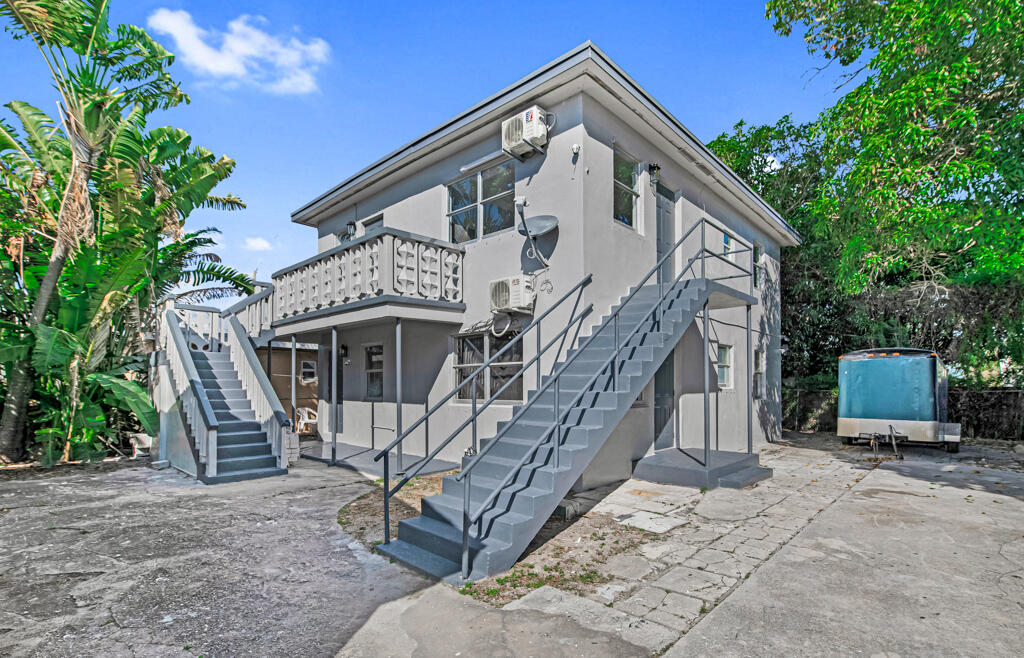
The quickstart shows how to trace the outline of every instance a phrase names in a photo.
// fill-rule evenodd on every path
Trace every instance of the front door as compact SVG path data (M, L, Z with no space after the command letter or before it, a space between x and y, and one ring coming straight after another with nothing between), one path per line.
M657 234L656 238L657 250L657 257L659 261L672 248L674 241L674 193L658 183L656 198L657 217L656 226ZM658 270L658 282L672 281L672 257Z
M671 448L674 444L674 423L672 422L674 414L674 349L666 358L655 374L654 396L655 434L655 449Z

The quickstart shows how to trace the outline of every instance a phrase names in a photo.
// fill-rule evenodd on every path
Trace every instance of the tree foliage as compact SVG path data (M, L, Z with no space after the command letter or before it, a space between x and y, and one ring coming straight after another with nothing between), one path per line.
M821 59L821 73L837 69L844 96L807 125L795 125L786 117L774 125L751 127L741 123L710 146L783 213L805 237L805 245L786 253L783 266L783 331L789 343L783 366L788 376L831 378L836 354L859 347L905 345L935 349L955 365L961 377L976 384L1024 382L1024 112L1024 11L1019 0L918 2L910 0L770 0L766 13L782 36L801 30L811 54Z
M184 283L195 286L192 295L216 295L229 288L236 292L252 292L252 281L207 252L213 228L186 234L183 223L194 210L205 207L228 209L245 207L235 196L214 196L213 189L231 174L235 162L196 145L185 131L169 127L146 129L149 113L188 100L166 72L174 57L138 27L108 25L108 1L1 0L0 14L8 18L12 32L35 43L53 76L58 96L58 119L20 101L6 104L12 120L0 123L0 237L6 253L0 263L0 361L5 399L0 459L18 459L23 451L23 429L36 438L44 461L102 456L108 448L116 449L122 430L139 427L152 435L157 421L145 389L148 361L143 336L152 326L158 300Z

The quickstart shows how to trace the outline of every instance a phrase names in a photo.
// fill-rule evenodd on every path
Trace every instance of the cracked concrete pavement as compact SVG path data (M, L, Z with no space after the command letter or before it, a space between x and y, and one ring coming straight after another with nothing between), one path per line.
M718 489L708 492L630 480L602 496L587 514L612 515L617 522L656 533L658 538L608 560L600 569L612 579L584 596L544 586L494 612L515 616L527 611L617 637L629 643L629 650L598 646L588 655L666 655L765 656L788 655L962 655L1017 656L1024 644L1024 474L982 467L982 463L1021 464L1010 456L969 449L960 457L925 449L908 449L906 462L867 463L868 449L842 447L834 441L801 446L772 446L762 454L762 462L775 469L775 477L745 490ZM447 601L433 588L414 599L385 605L356 635L340 656L411 656L437 644L472 653L473 642L450 644L449 627L413 628L416 611L449 618ZM388 643L413 631L417 634L415 645ZM546 655L512 650L512 645L502 645L503 655ZM482 611L487 604L468 600L460 605Z
M606 579L583 596L544 585L501 609L459 594L367 552L335 523L337 510L372 487L356 473L302 461L287 477L207 487L173 472L131 467L110 473L79 472L32 479L0 481L0 655L78 656L85 655L437 656L448 655L550 656L739 655L1021 655L1024 621L1024 474L1006 469L1024 459L970 452L954 457L930 450L909 450L906 462L865 463L866 449L843 449L835 443L773 446L761 455L776 476L749 489L701 491L630 480L602 495L589 494L592 515L649 531L651 539L611 557L600 566Z

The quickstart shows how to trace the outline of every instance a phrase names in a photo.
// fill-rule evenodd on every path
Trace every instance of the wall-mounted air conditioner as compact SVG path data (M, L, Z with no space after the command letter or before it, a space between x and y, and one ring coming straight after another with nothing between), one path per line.
M534 299L533 282L531 277L520 275L490 281L490 304L492 313L508 313L512 312L525 313L532 312Z
M518 113L502 122L502 150L519 159L526 157L534 153L544 153L543 147L547 142L548 127L546 121L547 113L540 107L535 105Z

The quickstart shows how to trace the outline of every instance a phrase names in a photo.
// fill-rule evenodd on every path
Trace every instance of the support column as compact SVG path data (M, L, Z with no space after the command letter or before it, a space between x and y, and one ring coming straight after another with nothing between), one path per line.
M747 444L748 454L752 454L752 439L753 435L752 431L753 397L754 365L751 325L751 304L746 305L746 329L747 363L746 367L747 373Z
M403 431L402 415L403 395L402 358L403 360L402 341L402 319L396 316L395 323L395 366L396 388L396 415L395 426L396 438L401 436ZM397 453L397 471L403 474L403 453L402 442L399 442L396 447Z
M331 434L331 441L332 445L331 454L331 464L334 465L336 461L337 427L337 408L338 386L338 375L337 368L338 346L337 328L332 326L331 333L331 407L330 412Z
M709 348L710 350L708 305L706 301L703 306L703 356L704 376L703 385L704 447L704 454L705 468L709 470L711 466L710 447L710 363Z
M294 334L291 338L291 360L290 391L291 411L292 427L297 429L297 412L296 405L297 401L296 386L296 338Z

